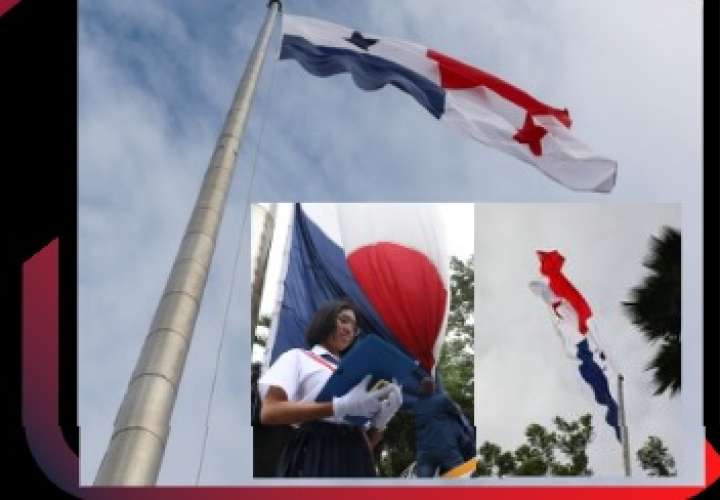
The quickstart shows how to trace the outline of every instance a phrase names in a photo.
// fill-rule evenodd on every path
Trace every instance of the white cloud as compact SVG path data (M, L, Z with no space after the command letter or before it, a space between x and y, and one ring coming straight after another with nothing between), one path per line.
M619 447L609 427L604 421L605 409L594 402L592 394L577 372L577 363L566 358L545 307L528 289L528 282L540 276L535 249L556 249L567 258L562 271L590 303L602 344L611 360L625 376L626 408L634 463L634 452L650 434L660 435L678 459L678 470L689 478L695 478L692 461L684 456L701 453L687 444L697 434L684 417L683 397L654 396L650 373L644 370L658 346L650 346L625 316L620 304L648 272L641 264L649 249L649 236L658 235L663 224L680 229L680 213L677 205L614 205L602 204L490 205L477 205L476 222L476 317L480 318L476 330L476 424L480 441L490 440L512 450L523 441L524 428L533 421L549 427L555 416L574 419L587 412L592 413L597 439L589 446L590 464L596 475L622 475ZM683 349L700 356L700 332L690 330L683 333ZM698 314L697 308L685 308L685 314ZM616 380L610 378L611 388L616 396ZM689 279L687 290L699 285ZM696 412L691 421L700 420Z
M321 80L307 74L294 62L268 59L240 154L216 255L175 410L173 427L160 479L162 484L193 484L200 457L198 429L202 429L228 298L232 289L202 481L232 484L250 476L246 450L224 426L246 424L249 375L244 368L250 357L248 324L249 242L242 241L238 271L232 274L239 240L249 235L245 196L255 201L358 201L681 202L689 276L700 276L700 98L700 4L687 2L644 0L631 3L522 2L460 1L450 7L441 1L288 2L286 10L422 43L492 71L557 106L570 108L578 135L595 148L620 160L617 190L608 196L570 193L531 168L441 126L406 95L391 87L367 94L355 88L347 74ZM165 281L216 138L265 11L264 2L119 2L94 0L79 2L79 413L81 429L81 482L90 484L111 434L111 425ZM690 373L685 397L699 405L699 371ZM477 283L479 297L490 293L503 280L492 276ZM702 295L692 287L684 296L689 304L698 303ZM700 331L700 317L688 318L686 327ZM497 232L508 239L515 230L510 223ZM478 258L493 259L492 252L478 249ZM538 402L516 402L538 412ZM538 227L526 227L527 235L542 235ZM277 27L270 48L277 53ZM501 347L486 345L488 356ZM478 378L478 390L489 382ZM600 300L596 307L613 309Z

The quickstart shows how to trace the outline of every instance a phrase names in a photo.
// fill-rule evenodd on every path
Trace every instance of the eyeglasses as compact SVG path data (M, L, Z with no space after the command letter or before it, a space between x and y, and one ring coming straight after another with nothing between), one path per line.
M350 325L352 329L354 337L359 334L359 329L356 322L355 317L347 314L340 314L337 318L338 323L344 326Z

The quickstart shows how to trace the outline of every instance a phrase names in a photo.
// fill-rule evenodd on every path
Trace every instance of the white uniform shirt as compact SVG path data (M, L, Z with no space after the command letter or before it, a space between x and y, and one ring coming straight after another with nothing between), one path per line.
M335 364L321 356L325 354L331 354L327 349L318 344L309 351L297 348L291 349L280 355L276 360L260 378L258 384L261 398L265 397L270 386L276 386L282 388L285 392L289 401L314 401L336 368ZM333 416L321 419L324 421L337 424L345 421Z

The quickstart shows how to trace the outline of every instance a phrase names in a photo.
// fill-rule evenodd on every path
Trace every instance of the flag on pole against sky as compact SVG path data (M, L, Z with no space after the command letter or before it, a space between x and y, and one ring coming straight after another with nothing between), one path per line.
M565 259L557 250L536 252L541 262L540 271L544 279L530 282L530 289L548 305L554 318L554 323L568 352L574 351L574 356L580 363L578 368L581 376L591 388L597 403L607 407L605 420L614 429L617 439L621 439L618 417L618 406L611 393L605 372L606 364L605 354L599 349L591 347L589 321L592 315L591 309L584 297L561 272Z
M436 51L411 42L375 35L317 19L284 14L282 25L282 43L280 59L294 59L313 75L324 77L346 72L350 73L356 85L365 90L376 90L388 84L408 93L434 117L459 128L478 141L535 165L545 174L570 189L581 191L610 192L615 184L617 163L593 152L569 132L572 122L568 110L555 108L541 102L526 92L491 74Z
M328 210L335 209L342 242L334 241L296 204L281 277L280 298L274 313L266 351L269 356L265 364L270 364L281 354L290 348L306 348L305 330L315 312L321 304L330 299L349 298L357 307L360 314L359 325L365 334L376 334L397 347L416 361L427 375L433 374L444 335L449 303L449 265L437 215L431 205L407 204L352 204L328 205Z

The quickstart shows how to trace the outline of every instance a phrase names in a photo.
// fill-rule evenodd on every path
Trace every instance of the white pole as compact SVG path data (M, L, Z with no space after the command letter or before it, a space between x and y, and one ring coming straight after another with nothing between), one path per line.
M250 320L251 336L254 343L255 337L255 331L260 313L260 302L262 299L263 288L265 288L265 274L267 271L268 259L270 256L270 248L275 230L275 217L277 214L277 203L271 203L263 219L263 228L259 238L257 254L255 258L255 269L252 284L252 294L250 298Z
M198 197L146 339L115 420L113 433L95 479L95 485L147 486L156 484L170 428L170 420L202 297L242 137L249 114L256 85L265 56L275 18L281 6L279 0L270 0L266 17L237 90L212 156Z
M261 299L264 287L269 255L274 232L277 207L277 203L271 203L263 218L263 227L258 244L258 250L256 255L252 285L251 304L251 336L254 341L255 338L255 331L257 327Z
M622 374L618 374L618 399L621 434L622 452L625 476L630 478L631 472L628 437L628 429L626 423L624 404L623 382L624 378Z
M264 357L261 372L264 373L270 365L270 362L278 327L278 320L284 295L285 280L287 276L293 237L293 230L295 221L296 207L291 204L290 209L291 211L286 232L286 237L281 262L280 274L276 281L276 295L272 313L271 314L271 324L265 344Z

